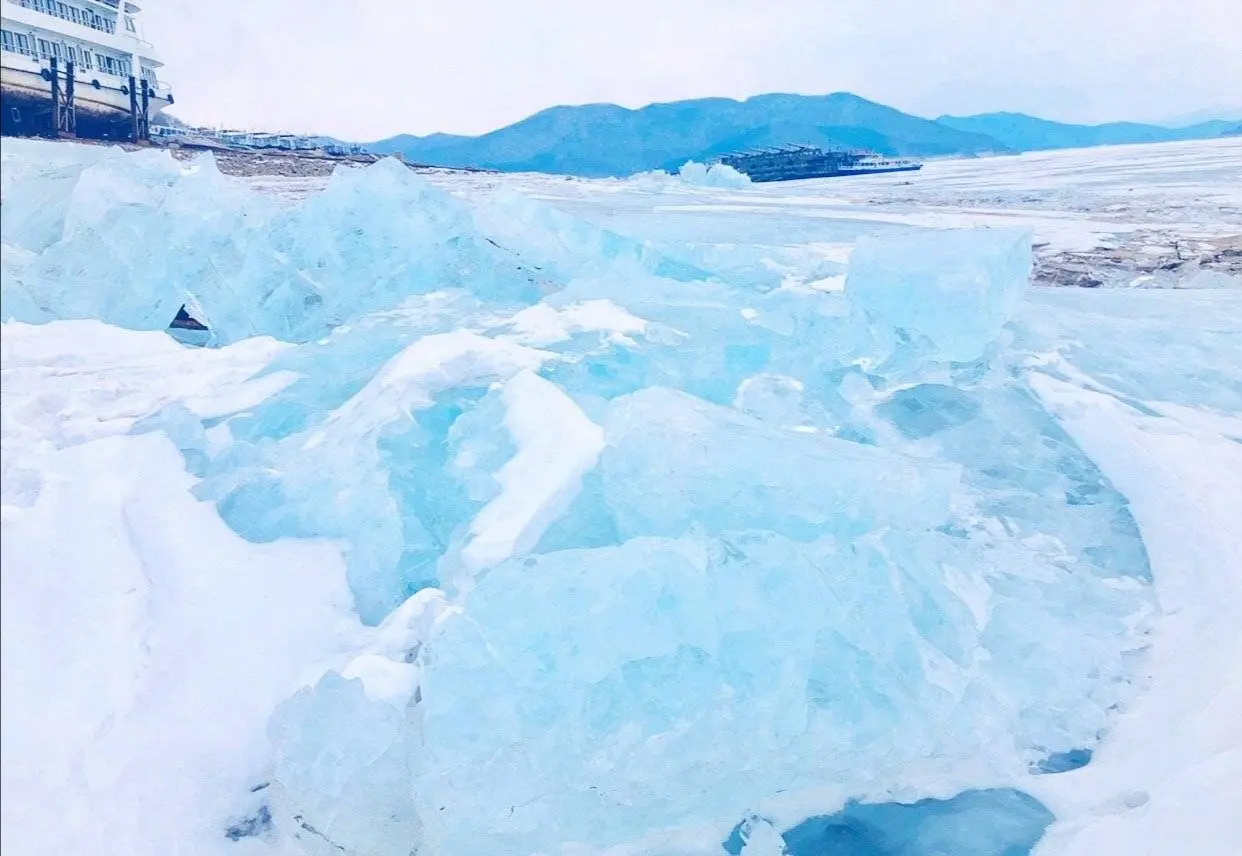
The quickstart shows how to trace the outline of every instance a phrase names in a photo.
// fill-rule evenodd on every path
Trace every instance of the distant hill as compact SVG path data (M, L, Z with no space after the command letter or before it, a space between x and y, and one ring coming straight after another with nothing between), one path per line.
M1224 105L1218 105L1158 120L1149 121L1148 123L1170 128L1184 128L1216 120L1224 121L1228 124L1235 125L1242 123L1242 104Z
M1203 139L1230 135L1230 130L1234 131L1242 125L1242 120L1233 120L1215 119L1175 129L1180 139Z
M402 153L410 151L434 152L474 138L466 136L438 133L422 137L405 134L399 135L373 143L368 144L368 148L377 154L387 154Z
M506 171L535 171L591 177L619 177L653 169L675 170L688 160L702 161L732 152L761 147L796 144L866 148L886 155L920 157L961 156L1115 144L1170 141L1221 136L1237 125L1235 121L1212 120L1177 129L1127 122L1090 126L1059 123L1016 113L997 113L931 120L914 116L846 92L820 96L769 94L742 100L712 98L654 104L638 109L602 104L551 107L509 126L475 137L441 134L420 137L403 134L367 145L380 154L401 154L408 161L441 166L490 168Z
M1177 129L1139 123L1119 122L1096 125L1078 125L1055 122L1017 113L1001 112L964 117L941 116L936 122L960 130L989 136L1014 151L1025 151L1139 143L1162 142L1218 137L1235 122L1212 120Z
M636 110L608 104L552 107L507 127L474 138L439 134L428 137L399 136L369 144L371 151L402 154L407 160L444 166L471 166L513 171L538 171L594 177L623 176L654 169L675 169L688 160L699 160L757 146L792 144L863 147L889 155L928 156L990 153L1009 150L992 138L916 117L846 92L823 96L774 94L757 96L743 101L713 98L650 105Z

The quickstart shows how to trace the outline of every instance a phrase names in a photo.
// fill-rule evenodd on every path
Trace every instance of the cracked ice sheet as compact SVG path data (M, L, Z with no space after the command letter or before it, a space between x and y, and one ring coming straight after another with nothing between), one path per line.
M775 206L796 201L802 207L797 216L830 220L855 221L927 228L1010 228L1018 226L1033 227L1037 242L1064 251L1093 249L1105 237L1145 230L1175 229L1177 224L1148 222L1131 224L1089 219L1051 212L1017 209L999 211L978 209L966 211L930 210L904 213L861 209L853 203L832 204L825 202L808 205L809 200L768 199L762 201L698 203L688 206L669 205L656 207L657 212L676 212L680 211L749 213L761 215Z
M1037 850L1037 856L1157 856L1178 851L1205 856L1233 856L1242 837L1242 818L1236 807L1242 774L1242 675L1242 537L1235 518L1242 505L1242 445L1218 429L1238 427L1236 419L1178 406L1151 405L1162 415L1146 416L1114 397L1036 373L1030 383L1040 399L1128 499L1149 553L1162 613L1149 656L1150 688L1124 713L1090 765L1072 772L1039 780L1029 789L1061 818Z

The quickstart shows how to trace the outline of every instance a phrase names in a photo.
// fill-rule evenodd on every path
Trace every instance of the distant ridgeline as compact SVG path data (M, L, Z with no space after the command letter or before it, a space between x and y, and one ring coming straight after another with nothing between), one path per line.
M592 177L620 177L655 169L673 171L689 160L704 162L737 152L796 145L825 149L861 149L892 157L927 157L1000 153L1124 143L1156 142L1218 137L1237 127L1237 120L1206 122L1178 129L1127 122L1093 126L1063 124L1010 113L926 120L845 92L822 96L771 94L738 101L722 97L651 105L635 110L609 104L552 107L507 127L476 137L436 134L424 137L401 135L366 145L368 150L380 154L400 153L408 161L440 166L492 168L507 171L536 171Z

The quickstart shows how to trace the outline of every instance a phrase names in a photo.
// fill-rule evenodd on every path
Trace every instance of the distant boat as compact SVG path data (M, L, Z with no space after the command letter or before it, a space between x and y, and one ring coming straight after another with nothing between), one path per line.
M127 0L0 0L0 127L4 134L28 135L52 133L90 138L127 139L134 136L134 113L145 106L148 119L174 102L170 89L158 80L157 70L163 66L151 44L141 38L137 17L141 8ZM54 110L52 95L54 90L73 110Z
M776 149L768 149L724 156L719 162L747 175L754 182L766 182L898 172L918 171L923 165L915 160L891 159L870 151L845 149L824 149L801 146L792 146Z

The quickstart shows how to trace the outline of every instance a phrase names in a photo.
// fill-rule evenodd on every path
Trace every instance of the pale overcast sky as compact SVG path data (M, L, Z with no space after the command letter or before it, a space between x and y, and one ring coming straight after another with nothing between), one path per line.
M1149 120L1242 103L1242 0L210 0L145 0L142 21L167 63L163 75L174 87L177 115L190 122L259 129L320 132L365 142L401 132L479 133L508 124L544 107L564 103L613 102L627 106L712 95L740 97L772 91L818 93L847 90L919 115L1015 110L1065 121Z

